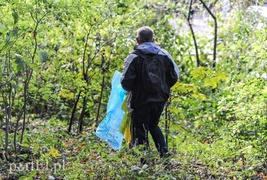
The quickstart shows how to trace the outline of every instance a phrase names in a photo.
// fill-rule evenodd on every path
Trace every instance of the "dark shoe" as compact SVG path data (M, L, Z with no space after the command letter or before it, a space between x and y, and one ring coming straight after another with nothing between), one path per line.
M168 158L172 155L168 152L164 153L161 153L160 156L162 158Z

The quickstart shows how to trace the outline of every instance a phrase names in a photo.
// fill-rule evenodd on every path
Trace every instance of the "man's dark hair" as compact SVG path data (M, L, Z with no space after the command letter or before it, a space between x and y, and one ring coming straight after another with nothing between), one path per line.
M152 42L154 37L154 31L150 28L146 26L143 26L145 27L140 27L142 28L138 29L137 34L137 39L138 37L141 43L146 42Z

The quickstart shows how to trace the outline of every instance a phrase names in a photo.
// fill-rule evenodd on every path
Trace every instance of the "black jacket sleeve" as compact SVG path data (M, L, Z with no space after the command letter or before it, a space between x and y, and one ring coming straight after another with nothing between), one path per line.
M175 69L175 65L172 60L169 59L169 65L167 70L166 73L165 78L166 76L166 82L167 84L170 88L176 83L178 79L178 75L179 75L177 71Z
M125 60L124 62L123 73L121 79L121 84L124 90L125 89L127 91L132 91L134 88L136 81L136 71L134 63L134 59L138 56L134 54L130 54Z

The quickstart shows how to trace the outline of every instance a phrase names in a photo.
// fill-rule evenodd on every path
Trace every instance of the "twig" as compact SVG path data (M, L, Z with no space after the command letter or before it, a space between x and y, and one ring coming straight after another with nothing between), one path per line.
M191 15L190 11L191 12L193 0L191 0L190 3L188 12L187 21L190 28L190 30L192 34L195 48L196 55L197 61L197 67L201 66L200 65L200 60L198 52L198 46L196 40L195 34L190 20L190 13Z
M214 43L213 58L213 67L216 67L216 60L217 44L217 19L208 7L203 0L200 0L203 5L208 12L212 17L214 20L214 26L215 24L214 29Z

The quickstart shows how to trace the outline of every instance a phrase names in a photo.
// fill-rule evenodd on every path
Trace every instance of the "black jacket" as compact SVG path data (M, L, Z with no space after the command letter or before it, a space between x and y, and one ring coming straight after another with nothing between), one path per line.
M132 94L132 96L130 104L132 109L140 105L145 104L149 102L166 102L169 96L170 92L170 88L177 82L179 75L179 70L177 66L168 52L161 48L157 45L151 42L144 42L133 49L141 51L145 54L151 55L156 54L160 55L160 59L165 66L165 74L166 82L162 92L158 93L150 93L144 90L142 86L142 65L143 59L139 56L133 53L132 53L125 59L122 77L121 80L121 84L124 89Z

